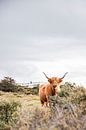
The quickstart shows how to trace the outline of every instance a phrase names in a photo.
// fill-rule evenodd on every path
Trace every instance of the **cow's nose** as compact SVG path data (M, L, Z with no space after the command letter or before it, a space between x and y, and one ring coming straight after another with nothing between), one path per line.
M57 85L53 85L54 88L58 86Z

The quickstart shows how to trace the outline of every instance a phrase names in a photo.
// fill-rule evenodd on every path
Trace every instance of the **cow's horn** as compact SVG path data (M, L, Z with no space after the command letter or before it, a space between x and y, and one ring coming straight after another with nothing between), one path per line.
M43 73L47 79L49 79L47 75L43 72Z
M61 79L63 79L66 75L68 72L66 72Z

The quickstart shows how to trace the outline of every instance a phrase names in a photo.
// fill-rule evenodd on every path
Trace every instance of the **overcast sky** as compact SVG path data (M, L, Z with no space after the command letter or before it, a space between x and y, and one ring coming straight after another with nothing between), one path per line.
M46 79L42 73L43 71L49 76L62 76L65 72L69 72L67 76L66 76L64 80L67 81L78 83L83 84L81 85L86 85L86 1L84 0L0 0L0 79L4 77L5 76L10 76L14 78L17 82L42 81L46 81Z

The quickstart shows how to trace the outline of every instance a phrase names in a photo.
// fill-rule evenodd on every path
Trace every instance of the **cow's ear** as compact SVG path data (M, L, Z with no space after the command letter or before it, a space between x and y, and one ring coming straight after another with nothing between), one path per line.
M49 83L52 83L52 79L50 77L48 80Z

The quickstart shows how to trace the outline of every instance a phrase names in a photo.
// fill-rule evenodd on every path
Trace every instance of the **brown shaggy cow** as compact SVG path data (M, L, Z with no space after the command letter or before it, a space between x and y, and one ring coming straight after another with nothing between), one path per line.
M45 76L48 80L48 83L40 86L39 91L39 95L42 106L43 106L45 102L47 107L48 103L49 103L49 96L53 96L59 93L60 91L60 85L63 79L66 75L68 72L66 72L62 78L54 77L50 78L46 77L48 76L43 72Z

